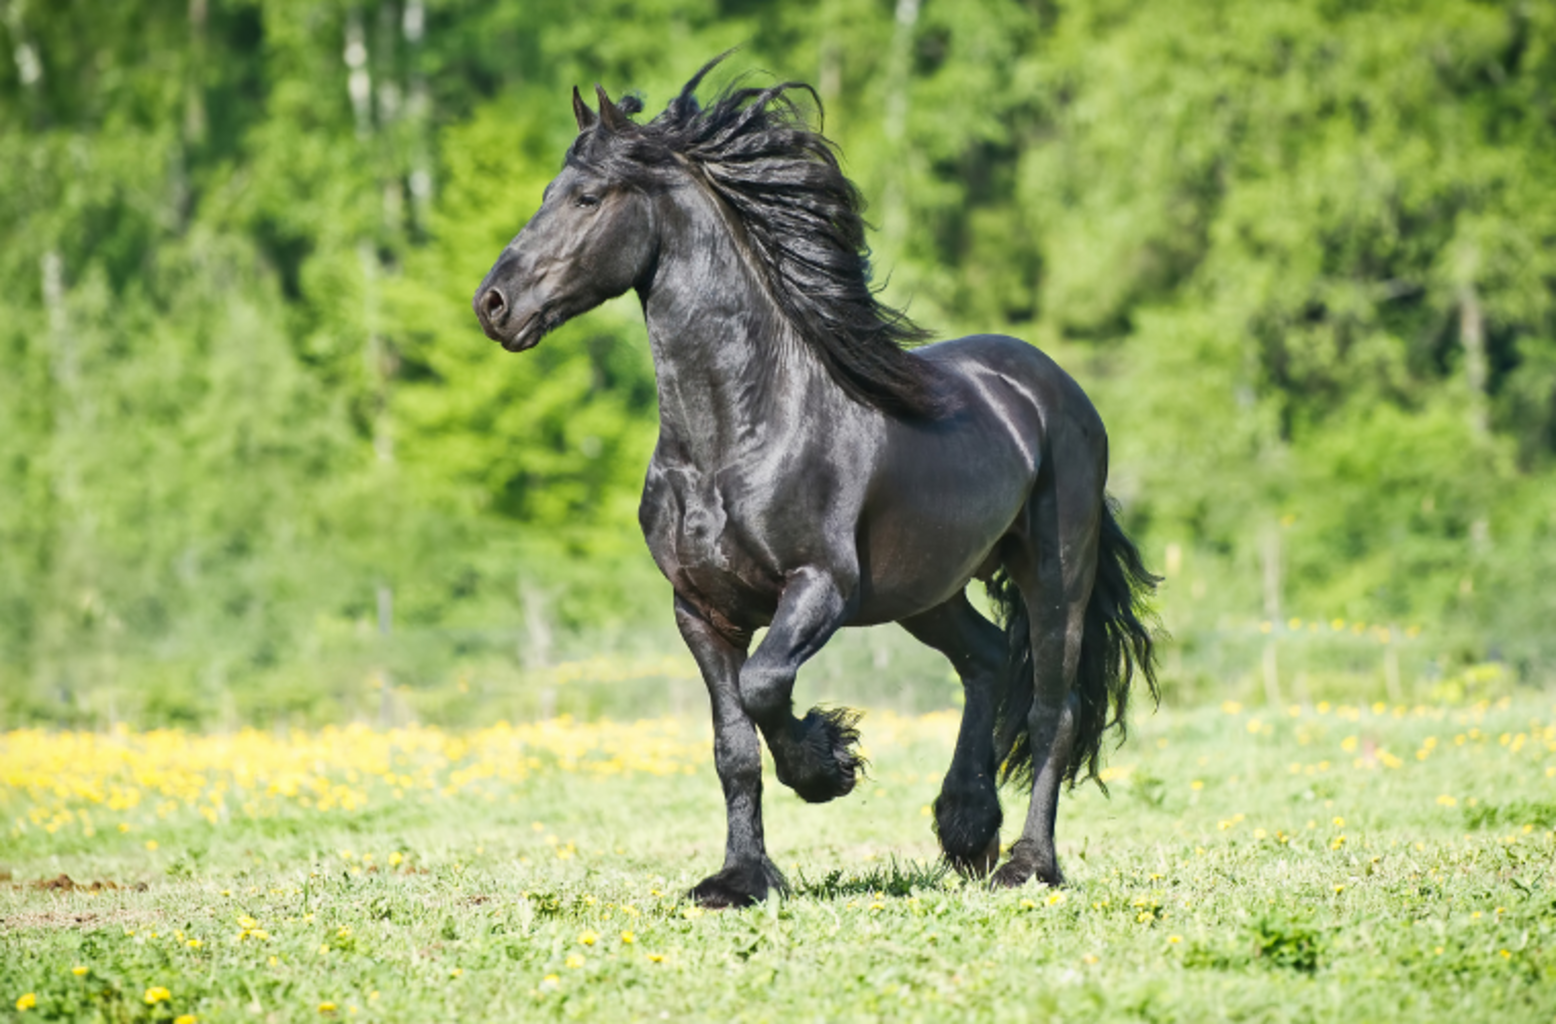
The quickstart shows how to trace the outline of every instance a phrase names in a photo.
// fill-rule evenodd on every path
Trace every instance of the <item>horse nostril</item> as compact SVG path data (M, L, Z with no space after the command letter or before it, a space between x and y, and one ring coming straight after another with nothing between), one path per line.
M495 322L506 313L506 301L498 289L492 287L481 297L481 307L490 321Z

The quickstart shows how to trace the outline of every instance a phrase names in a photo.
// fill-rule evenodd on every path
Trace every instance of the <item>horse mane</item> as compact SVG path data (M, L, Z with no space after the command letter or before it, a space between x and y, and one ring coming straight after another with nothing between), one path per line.
M695 97L697 87L727 53L705 64L658 116L644 125L619 119L614 130L602 122L582 133L567 157L630 183L664 182L667 169L689 166L740 219L745 244L765 278L766 289L801 339L817 356L834 382L855 400L892 414L927 419L943 411L931 364L905 350L929 337L903 311L881 302L872 281L862 196L840 167L835 145L812 125L793 94L807 93L820 113L821 103L812 86L790 81L763 88L729 86L704 108ZM627 96L615 111L628 116L643 109L637 96Z

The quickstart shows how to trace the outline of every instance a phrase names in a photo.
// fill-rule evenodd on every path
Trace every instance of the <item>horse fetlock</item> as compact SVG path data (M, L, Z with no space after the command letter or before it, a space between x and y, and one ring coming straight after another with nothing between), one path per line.
M867 763L857 749L859 713L847 708L812 708L803 719L795 722L791 734L793 742L773 747L775 766L779 780L808 802L821 803L846 795L853 790Z

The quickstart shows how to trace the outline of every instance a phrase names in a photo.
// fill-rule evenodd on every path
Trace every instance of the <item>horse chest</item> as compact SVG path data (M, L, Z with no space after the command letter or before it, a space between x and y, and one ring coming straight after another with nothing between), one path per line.
M715 611L735 622L767 616L776 602L779 584L773 567L766 567L743 540L743 532L733 519L715 475L675 468L656 467L650 474L640 513L646 539L657 563L678 593L709 611Z

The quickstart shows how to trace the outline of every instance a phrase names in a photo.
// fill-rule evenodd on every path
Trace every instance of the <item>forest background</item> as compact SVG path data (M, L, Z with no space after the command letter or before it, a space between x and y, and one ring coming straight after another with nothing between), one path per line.
M1003 330L1041 345L1083 382L1111 428L1113 492L1163 584L1167 700L1459 699L1551 680L1556 667L1556 201L1556 5L1531 1L847 0L506 0L0 0L0 578L0 724L311 722L368 716L456 721L558 711L650 714L697 691L670 625L669 594L643 549L634 512L657 421L646 335L631 295L578 320L519 358L483 338L468 303L484 272L535 206L574 132L570 87L641 90L652 113L711 55L741 46L715 77L814 82L849 172L871 203L876 267L888 295L939 335ZM818 673L828 694L919 708L956 699L947 669L881 631L840 642Z

